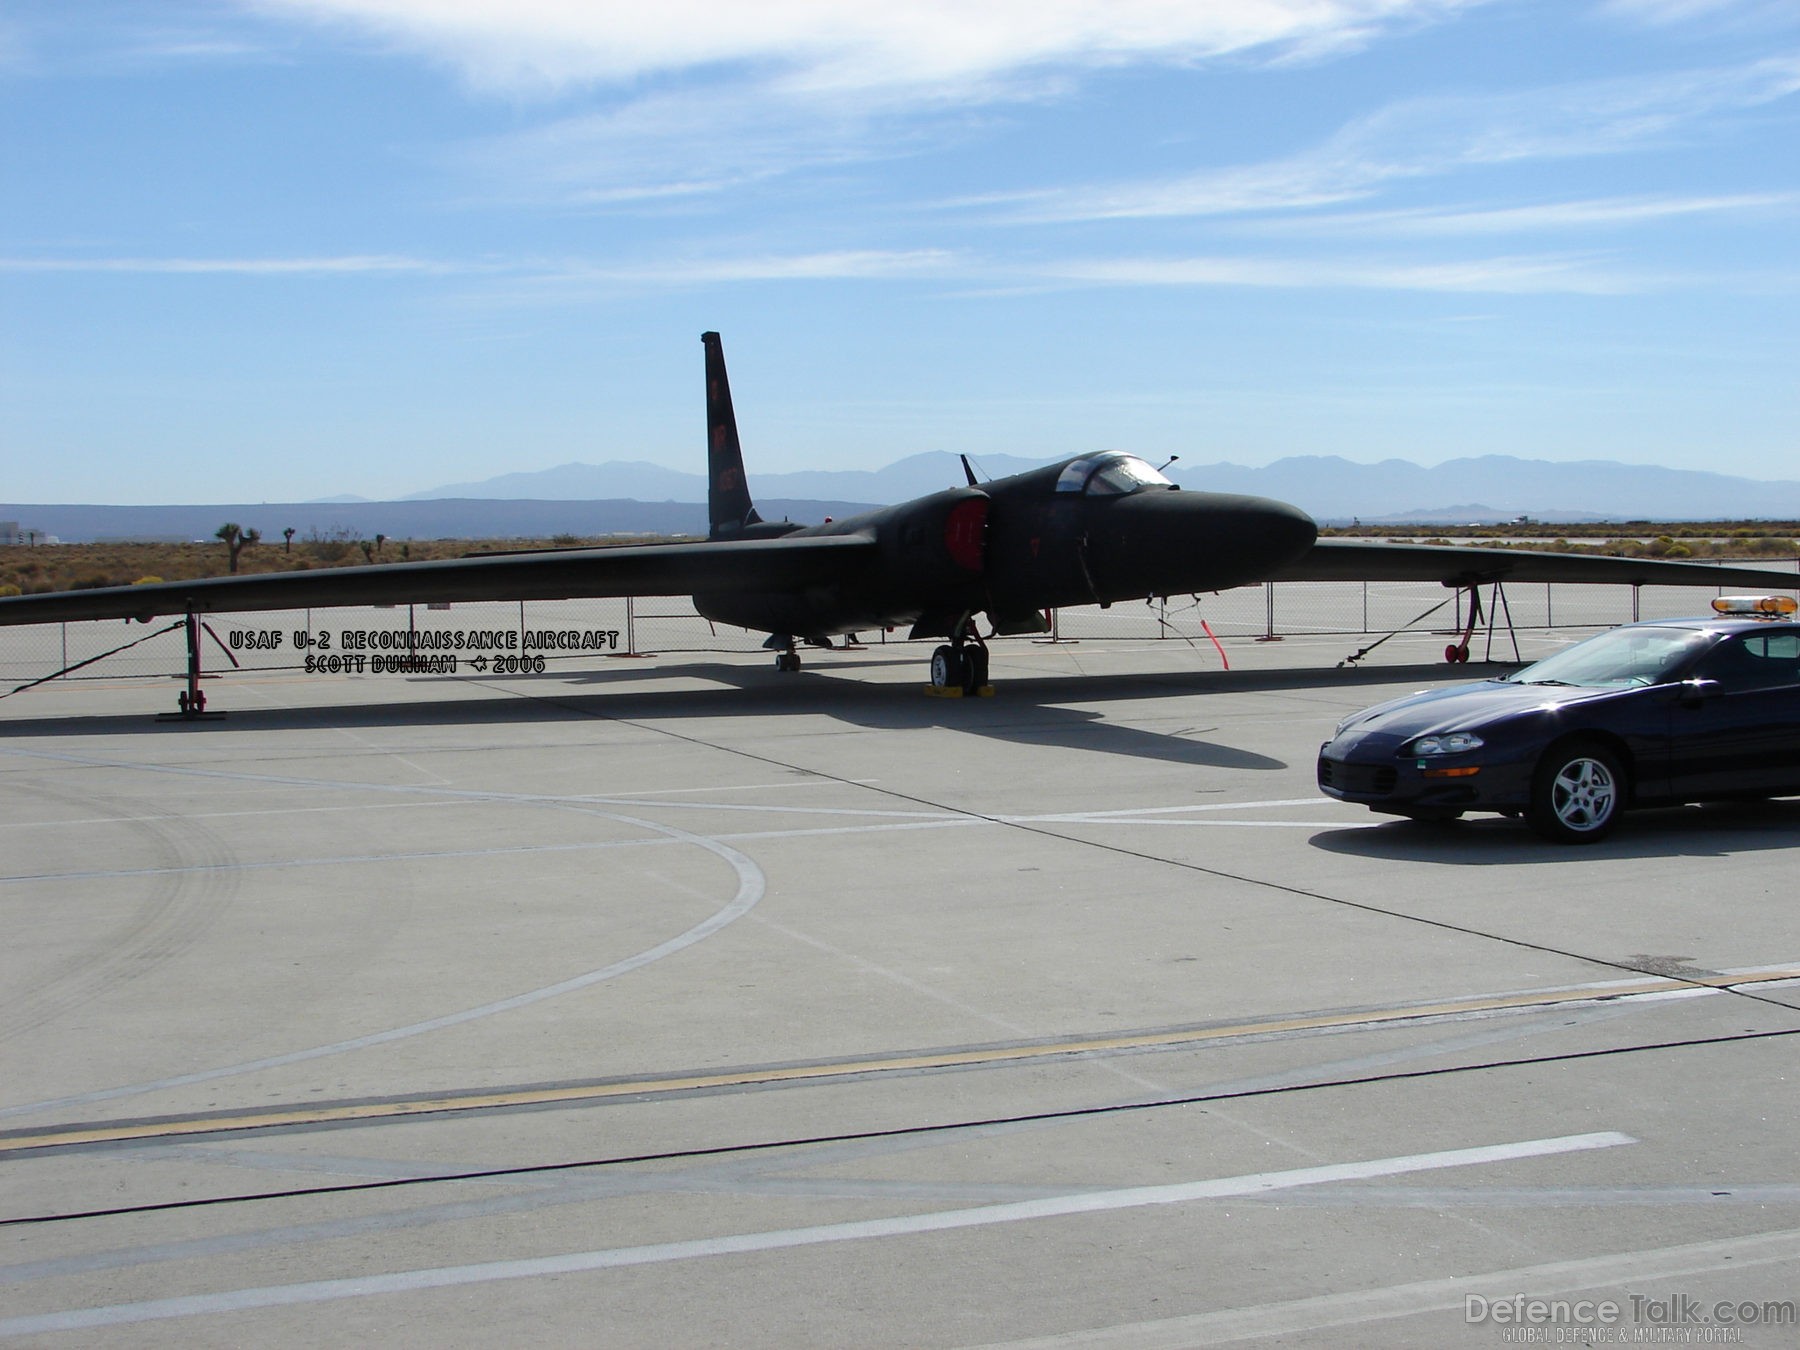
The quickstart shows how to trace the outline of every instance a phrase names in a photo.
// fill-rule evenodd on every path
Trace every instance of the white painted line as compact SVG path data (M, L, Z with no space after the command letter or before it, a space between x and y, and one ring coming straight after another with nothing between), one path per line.
M403 1026L328 1044L158 1080L0 1108L0 1118L38 1111L87 1104L223 1078L347 1052L420 1035L526 1006L625 975L706 939L749 912L766 894L767 878L758 865L744 853L710 837L691 834L675 827L606 811L604 818L653 831L672 842L696 846L724 860L733 870L737 883L733 899L707 919L662 943L608 965L562 981L471 1008Z
M1081 1193L989 1206L568 1254L261 1287L0 1319L0 1336L32 1335L272 1307L312 1304L370 1296L792 1248L989 1226L998 1224L1251 1195L1325 1183L1349 1181L1609 1148L1638 1142L1621 1132L1595 1133L1158 1186Z
M1105 817L1123 817L1275 808L1301 806L1316 807L1326 804L1329 800L1320 793L1306 798L1208 803L1176 806L1128 808L1104 811L1038 815L1018 818L1036 821L1053 821L1061 819L1095 819Z
M255 817L452 807L458 805L454 800L313 806L294 805L254 809L195 812L139 813L98 817L0 821L0 830L35 830L46 827L78 827L167 820L180 822ZM631 802L642 805L655 805L664 796L753 791L757 792L836 785L839 781L863 785L875 782L871 779L826 780L816 778L778 783L730 785L661 789L609 794L605 797L570 797L565 800L578 803Z
M1103 1350L1107 1347L1126 1347L1130 1350L1179 1350L1351 1327L1434 1312L1455 1311L1459 1319L1425 1339L1449 1344L1459 1325L1465 1298L1472 1295L1501 1300L1523 1292L1538 1300L1632 1283L1639 1286L1724 1270L1742 1270L1800 1260L1800 1230L1786 1230L1734 1238L1615 1254L1232 1309L990 1345L983 1350ZM1625 1326L1617 1343L1628 1343L1633 1331L1657 1328ZM1349 1337L1360 1343L1381 1343L1387 1338L1367 1335ZM1494 1330L1493 1342L1500 1345L1500 1331Z
M1016 823L1038 823L1085 824L1113 826L1127 825L1165 828L1174 827L1240 829L1255 828L1298 829L1363 828L1385 822L1365 822L1359 818L1347 821L1342 818L1327 821L1218 819L1198 820L1174 819L1135 819L1128 817L1066 814L1048 818L1035 817L1017 818ZM1007 817L1008 823L1015 823L1015 818Z

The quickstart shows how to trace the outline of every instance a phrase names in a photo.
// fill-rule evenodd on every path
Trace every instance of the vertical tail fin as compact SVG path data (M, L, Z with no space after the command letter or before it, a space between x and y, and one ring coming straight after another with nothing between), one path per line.
M746 483L740 442L719 333L702 333L706 366L709 488L709 537L715 538L739 532L747 526L760 523Z

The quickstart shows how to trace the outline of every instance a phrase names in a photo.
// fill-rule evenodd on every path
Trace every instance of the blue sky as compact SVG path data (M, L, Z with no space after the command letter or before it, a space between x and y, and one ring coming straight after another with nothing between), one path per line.
M568 0L7 0L0 26L0 501L288 501L348 492L376 498L576 460L645 459L693 470L703 454L700 331L723 331L751 470L876 467L922 449L1052 456L1102 447L1252 465L1299 453L1435 462L1484 453L1646 463L1800 479L1800 0L945 0L580 3Z

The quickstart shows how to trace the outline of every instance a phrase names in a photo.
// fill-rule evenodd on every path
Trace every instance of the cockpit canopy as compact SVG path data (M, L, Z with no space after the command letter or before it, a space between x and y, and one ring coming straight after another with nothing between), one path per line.
M1107 451L1073 461L1061 471L1055 486L1056 493L1079 493L1096 496L1121 495L1156 487L1173 488L1174 484L1142 459L1123 451Z

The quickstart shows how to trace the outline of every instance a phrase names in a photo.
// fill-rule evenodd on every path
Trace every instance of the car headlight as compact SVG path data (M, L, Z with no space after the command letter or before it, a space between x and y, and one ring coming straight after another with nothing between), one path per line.
M1406 755L1425 757L1465 753L1482 747L1484 743L1481 737L1471 732L1450 732L1419 737L1406 748Z

